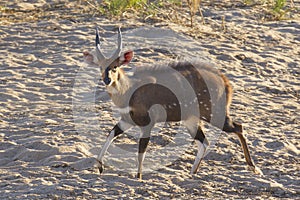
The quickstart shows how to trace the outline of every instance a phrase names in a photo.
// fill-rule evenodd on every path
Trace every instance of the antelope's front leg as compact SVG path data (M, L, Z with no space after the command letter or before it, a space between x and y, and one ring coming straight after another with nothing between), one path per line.
M100 153L97 158L99 166L98 164L98 166L100 174L102 173L104 169L103 164L103 158L105 154L106 153L108 148L112 142L115 138L117 136L121 134L125 131L132 127L133 126L123 121L121 121L117 124L116 124L109 134L103 147Z
M139 142L138 157L138 168L137 177L138 179L142 179L142 167L145 156L146 149L148 145L150 138L151 137L148 137L144 138L140 138Z

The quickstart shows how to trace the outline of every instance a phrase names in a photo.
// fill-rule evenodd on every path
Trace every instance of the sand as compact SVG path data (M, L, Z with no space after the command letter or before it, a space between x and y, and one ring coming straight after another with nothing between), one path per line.
M191 28L171 19L141 20L134 18L116 20L99 16L91 5L84 1L45 1L41 0L21 2L15 0L1 4L0 41L0 199L178 199L222 199L226 198L251 199L282 198L295 199L300 197L299 133L300 129L300 102L299 98L300 86L300 22L299 13L293 11L291 19L279 21L263 21L260 6L249 7L225 1L204 2L202 8L206 24L201 24L198 16L195 28ZM118 116L105 93L105 88L98 75L100 69L84 66L82 51L94 49L94 29L96 25L100 27L100 33L104 41L104 48L108 55L117 29L120 25L124 35L124 49L134 49L136 54L131 67L126 68L129 74L134 67L182 56L195 57L215 63L216 67L228 76L234 88L232 111L233 118L243 123L253 159L265 175L257 175L247 170L242 151L237 138L232 135L206 129L208 136L218 132L217 141L203 161L197 174L189 175L196 151L196 146L191 145L191 140L186 133L177 134L176 125L167 126L161 125L154 131L145 164L149 169L155 163L157 158L168 159L168 155L162 147L177 138L185 143L181 145L175 145L167 151L177 155L170 163L163 163L162 169L146 172L141 180L135 179L136 159L135 152L121 151L125 156L113 146L105 158L105 172L100 176L96 167L95 156L99 153L109 131L117 121ZM115 141L121 149L136 149L137 128ZM162 38L157 37L159 30L168 31ZM296 8L300 7L299 1L294 1ZM188 17L185 9L181 14ZM147 40L142 40L148 32ZM10 11L2 12L4 7Z

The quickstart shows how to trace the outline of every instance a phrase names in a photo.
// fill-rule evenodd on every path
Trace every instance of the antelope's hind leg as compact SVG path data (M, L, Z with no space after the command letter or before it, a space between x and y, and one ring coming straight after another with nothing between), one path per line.
M246 162L250 170L257 174L263 175L262 171L257 167L255 165L253 161L252 160L249 149L247 144L246 139L243 134L243 130L242 125L232 121L231 120L229 117L227 117L224 126L223 131L227 132L231 132L235 133L238 137L241 145L242 147Z
M104 168L103 165L103 158L109 147L112 142L116 137L117 136L121 134L125 131L132 127L133 126L123 121L120 121L119 123L115 125L113 129L111 130L101 151L97 158L98 162L98 166L100 174L103 173Z
M263 173L259 168L255 166L254 162L252 160L248 146L245 138L243 134L243 132L242 125L237 123L233 122L234 130L234 132L238 137L241 144L246 161L250 170L257 174L262 175L263 175Z
M204 156L208 145L208 142L204 134L200 125L198 125L196 135L194 138L196 143L197 143L198 151L193 165L191 170L191 174L195 174L197 171Z

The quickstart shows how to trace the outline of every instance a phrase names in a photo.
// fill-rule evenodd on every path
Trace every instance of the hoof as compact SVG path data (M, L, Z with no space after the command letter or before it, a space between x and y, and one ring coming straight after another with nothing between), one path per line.
M261 169L256 166L249 166L249 170L253 172L258 175L263 175L263 172L260 170Z
M104 170L104 168L102 162L98 160L98 165L97 166L100 174L102 174Z
M142 177L142 174L141 173L137 173L137 177L136 175L137 179L140 179L141 181Z
M192 175L196 174L200 165L200 161L199 164L195 167L194 165L192 168L190 172L191 176Z

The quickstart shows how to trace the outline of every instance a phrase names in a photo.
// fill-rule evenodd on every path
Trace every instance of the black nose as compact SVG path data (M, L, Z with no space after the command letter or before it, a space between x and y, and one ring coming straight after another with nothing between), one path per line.
M104 83L107 85L109 85L111 81L111 79L106 76L104 79Z
M108 66L105 71L104 83L107 85L110 84L111 80L109 77L109 70L110 70Z

